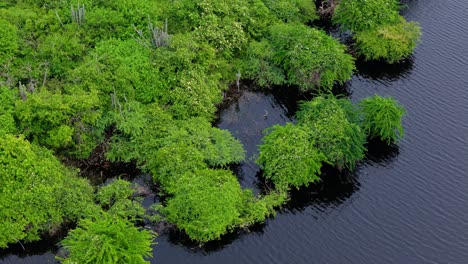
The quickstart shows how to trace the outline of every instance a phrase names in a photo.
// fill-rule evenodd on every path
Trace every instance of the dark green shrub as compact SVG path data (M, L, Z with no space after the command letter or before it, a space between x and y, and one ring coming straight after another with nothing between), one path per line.
M27 241L35 241L40 239L40 235L47 233L53 233L64 221L73 221L92 214L97 208L93 200L94 196L93 189L86 180L77 177L75 172L65 167L47 150L30 143L23 138L10 135L0 135L0 234L0 248L4 248L10 243L15 243L22 240Z
M271 40L273 48L275 51L273 59L275 64L283 69L286 73L289 84L297 85L304 90L312 89L321 87L325 89L330 90L335 82L342 83L351 78L351 75L354 69L354 59L350 55L345 53L345 46L322 31L298 24L279 24L271 28Z
M308 132L313 140L315 146L320 152L324 153L328 162L335 165L339 168L347 167L351 169L355 166L356 162L364 158L366 135L358 123L355 123L356 119L356 115L352 113L349 103L342 101L347 99L338 99L331 96L329 97L319 97L315 98L311 101L301 104L300 109L297 115L298 120L298 124L306 126Z
M362 125L363 129L368 133L371 138L378 138L389 143L397 142L403 135L402 117L405 113L405 109L394 99L390 97L386 98L375 95L375 96L367 98L361 100L359 104L362 108L362 112L364 117Z
M69 256L63 259L63 263L80 263L85 264L89 263L118 264L126 264L130 263L134 264L145 263L150 263L144 259L152 256L152 246L155 235L153 232L146 230L140 230L133 225L130 221L117 217L113 217L104 213L94 219L87 218L80 221L78 227L70 232L66 238L59 243L69 251Z
M376 60L383 59L390 63L398 61L411 55L421 35L420 27L414 22L406 22L403 18L400 23L396 24L384 25L374 29L355 33L354 38L355 38L359 54L363 55L368 60Z
M260 147L260 153L257 162L262 166L265 178L270 179L274 182L277 189L286 190L291 186L297 188L319 180L320 171L322 163L325 159L325 156L317 150L311 136L305 128L289 123L284 126L276 125L268 129L268 133L263 139L263 143Z
M356 32L375 29L383 25L386 25L398 23L400 18L398 11L399 11L399 4L398 0L340 0L333 17L334 22L341 25L344 29Z

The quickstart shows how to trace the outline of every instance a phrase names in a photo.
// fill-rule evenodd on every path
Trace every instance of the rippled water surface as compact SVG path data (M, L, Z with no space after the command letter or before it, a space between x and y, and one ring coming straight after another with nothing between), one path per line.
M411 59L404 63L391 66L375 63L358 63L358 72L346 87L354 101L374 94L394 96L408 111L404 120L405 136L399 147L387 147L370 143L368 158L348 177L330 180L321 186L295 192L290 203L272 219L263 224L227 237L221 243L209 244L204 249L185 243L173 235L164 235L158 238L152 263L400 263L468 263L468 0L406 1L405 18L420 22L423 29L422 40ZM300 97L286 98L290 93L284 90L273 95L245 91L237 102L221 111L218 127L229 129L245 146L249 160L235 169L243 186L261 189L263 185L257 176L258 168L254 163L257 145L261 143L262 130L274 124L289 122L295 110L291 101L306 99ZM3 256L3 263L49 263L54 261L52 252L41 253L32 252L33 256Z

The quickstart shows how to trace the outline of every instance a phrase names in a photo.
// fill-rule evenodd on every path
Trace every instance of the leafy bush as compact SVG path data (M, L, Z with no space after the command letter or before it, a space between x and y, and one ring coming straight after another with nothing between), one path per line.
M254 197L250 189L245 189L244 192L244 205L242 208L240 217L239 222L239 227L247 227L253 224L257 223L262 222L268 217L276 214L275 209L279 207L285 203L288 199L287 192L274 190L270 192L263 196L258 197Z
M377 60L382 59L386 60L390 63L392 63L407 57L411 55L418 42L420 35L421 35L420 28L416 22L406 22L403 18L399 24L383 25L375 29L359 32L354 35L358 49L358 53L364 56L368 60Z
M263 139L263 143L260 147L260 153L257 161L262 167L264 171L264 176L274 182L277 189L286 190L291 186L296 188L320 180L319 176L322 163L325 159L325 156L317 150L308 132L302 127L289 123L284 126L276 125L268 129L268 133Z
M314 1L304 0L262 0L265 4L278 19L287 22L294 22L305 23L314 20L318 18L316 13Z
M30 143L23 138L10 135L0 135L0 142L0 198L0 247L5 247L10 243L14 243L21 240L30 241L40 240L40 235L48 232L53 233L56 228L65 221L73 221L91 214L97 209L93 201L94 196L93 189L86 180L76 177L76 172L65 167L47 150Z
M282 69L273 63L274 52L275 52L270 42L266 40L263 40L259 42L254 41L250 43L246 53L240 61L239 66L242 70L242 76L253 81L261 87L269 87L272 85L279 85L286 84L286 78Z
M405 113L405 109L394 99L390 97L386 98L375 95L375 96L367 98L361 100L359 104L362 108L362 112L364 117L362 125L364 130L373 138L379 138L388 143L397 142L403 135L402 118Z
M17 35L17 30L15 26L11 24L7 21L0 18L0 25L2 25L0 28L0 65L1 65L6 62L6 60L10 58L15 55L18 50L18 43L19 39Z
M335 23L341 24L343 28L349 30L354 33L358 54L362 55L368 60L374 60L383 59L391 63L393 63L409 56L415 48L421 34L419 24L412 22L406 22L405 19L398 14L399 8L399 2L396 0L341 0L335 11L333 19Z
M40 92L28 94L26 101L16 100L16 117L20 122L19 129L26 137L32 141L51 148L55 150L60 150L67 149L78 157L87 157L92 150L98 143L102 136L102 130L92 129L95 125L101 114L99 110L99 102L96 92L90 92L76 91L73 95L57 93L53 93L43 88Z
M349 79L354 69L354 61L351 55L345 53L345 46L322 31L298 24L279 24L271 28L271 40L274 51L274 62L277 66L282 68L286 73L289 84L298 85L301 89L306 90L321 87L330 90L335 82L342 83Z
M177 225L180 229L184 230L191 239L202 242L219 239L221 235L234 228L239 221L243 204L243 199L244 195L237 179L230 171L224 170L217 170L205 169L184 174L178 181L173 197L168 200L166 207L162 210L169 222Z
M329 97L316 97L311 101L301 104L300 109L297 115L298 120L298 124L306 126L314 142L315 147L321 152L324 153L328 162L335 165L339 168L346 167L352 169L356 162L364 158L366 135L358 123L354 123L356 116L348 111L353 110L344 99L339 99L331 96Z
M398 0L340 0L333 17L334 22L341 25L344 29L356 32L375 29L383 25L395 24L399 22L400 17L398 13L399 9L399 4Z
M89 218L81 220L77 228L71 231L65 239L60 242L63 247L69 251L69 257L62 259L64 264L81 263L85 264L89 263L122 264L132 263L136 264L141 263L150 263L144 259L152 256L152 246L155 234L147 230L140 230L127 220L117 217L113 217L104 213L94 219Z
M106 210L109 215L113 215L118 216L122 218L134 221L139 217L144 216L145 210L141 204L141 200L133 196L135 190L130 182L121 179L117 179L109 184L100 188L97 194L96 198L100 205Z
M14 109L15 91L4 86L0 86L0 125L1 123L0 132L0 137L5 134L16 134L17 130L14 118Z

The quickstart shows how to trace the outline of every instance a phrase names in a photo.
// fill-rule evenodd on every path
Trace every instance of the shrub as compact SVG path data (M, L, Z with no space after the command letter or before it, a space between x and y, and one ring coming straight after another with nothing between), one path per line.
M294 22L305 23L317 19L317 14L315 9L315 5L313 1L305 0L263 0L264 3L277 18L285 22Z
M0 136L7 134L16 134L17 130L16 125L14 118L14 102L16 93L15 91L4 86L0 86L0 125L1 123L0 130Z
M62 260L64 264L80 263L85 264L89 263L118 264L125 264L130 263L134 264L143 263L150 263L144 259L152 256L152 246L155 235L153 232L146 230L140 230L127 220L117 217L113 217L104 213L94 219L87 218L81 221L76 229L72 230L65 239L60 242L63 247L69 251L69 256Z
M351 78L351 75L354 69L354 61L351 55L345 53L345 46L322 31L298 24L281 24L271 27L271 39L273 48L275 51L274 58L274 63L285 71L289 84L298 85L301 89L305 90L322 87L326 89L330 90L335 82L342 83Z
M3 19L0 19L0 25L2 25L0 28L0 65L1 65L6 62L6 60L10 58L15 55L15 54L18 50L18 43L19 39L17 35L17 30L15 26L11 24L7 21Z
M378 28L383 25L394 24L399 22L400 17L398 13L399 9L399 4L398 0L341 0L335 10L333 18L334 22L341 25L344 29L356 32Z
M141 200L133 196L135 192L135 188L132 188L132 183L121 179L117 179L109 184L100 188L97 194L96 198L100 205L106 210L109 215L114 215L126 219L133 221L137 220L137 218L144 216L145 210L141 204Z
M21 136L17 137L10 135L0 135L0 234L0 247L6 247L8 243L13 243L22 240L29 242L39 240L41 235L48 232L53 233L56 228L65 221L73 221L91 214L97 209L92 198L94 198L93 189L86 180L77 177L75 172L65 167L47 150L30 143Z
M273 63L274 50L270 42L266 40L263 40L259 42L254 41L250 42L247 50L240 62L240 66L242 70L242 77L252 80L261 87L269 87L272 85L279 85L286 84L286 78L282 69Z
M16 117L19 122L19 129L26 137L32 141L51 148L55 150L61 150L66 149L77 156L82 158L87 157L98 143L102 136L102 130L97 129L93 129L99 117L101 116L99 102L96 92L91 92L75 91L74 95L64 94L58 92L54 93L43 88L40 92L28 94L26 101L16 100Z
M405 113L405 109L394 99L390 97L386 98L375 95L375 96L361 100L360 104L364 118L362 125L363 129L368 133L371 138L378 138L389 143L397 142L403 135L402 117Z
M354 35L358 49L358 53L364 56L368 60L376 60L383 59L390 63L393 63L411 55L418 42L421 33L420 28L416 22L407 22L402 18L401 22L397 24L383 25L375 29L359 32Z
M260 153L257 161L262 167L264 171L264 176L274 182L277 189L286 190L291 186L296 188L320 180L319 176L322 163L325 159L325 156L317 150L311 137L307 131L302 127L289 123L284 126L276 125L268 129L268 133L263 139L263 143L260 147Z
M239 222L239 227L247 227L253 224L257 223L262 222L268 217L276 214L275 209L279 207L285 203L288 199L287 192L283 191L274 190L270 192L263 196L258 197L254 197L251 190L247 189L244 192L244 205L242 208L240 217Z
M162 210L169 222L176 224L180 229L184 230L191 239L201 242L206 242L212 240L219 239L221 235L233 229L239 221L243 204L243 199L244 195L237 179L230 171L224 170L219 170L206 169L184 174L178 181L172 198L168 199L166 207Z
M353 118L357 118L352 113L348 103L331 96L329 97L319 97L315 98L311 101L303 103L300 107L300 110L297 115L298 123L307 127L316 148L323 153L324 153L328 162L335 165L339 168L346 167L352 169L356 162L364 158L365 147L364 146L366 140L365 133L361 128L358 123L354 123Z

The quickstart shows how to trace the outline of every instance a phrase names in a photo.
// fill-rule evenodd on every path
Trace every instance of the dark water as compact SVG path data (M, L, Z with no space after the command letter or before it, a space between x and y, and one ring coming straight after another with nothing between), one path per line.
M420 21L423 31L422 40L413 57L405 63L391 66L375 63L358 63L358 72L346 87L354 101L374 94L394 96L409 112L404 120L405 136L398 148L390 148L374 143L369 145L369 156L350 177L325 183L322 189L312 188L294 193L291 203L278 213L277 217L249 230L228 236L222 243L209 244L205 249L184 243L173 235L163 235L157 239L159 244L155 246L153 263L392 263L468 263L468 0L426 0L422 1L404 1L408 6L404 13L408 20ZM306 98L284 99L284 95L289 95L288 91L282 91L276 96L246 91L237 103L222 111L218 127L227 128L244 143L248 156L253 158L237 168L242 186L262 188L262 184L256 176L257 168L253 163L257 145L261 142L261 131L272 124L289 122L294 110L289 102ZM39 249L21 256L7 255L0 258L2 263L50 263L54 261L52 252Z

